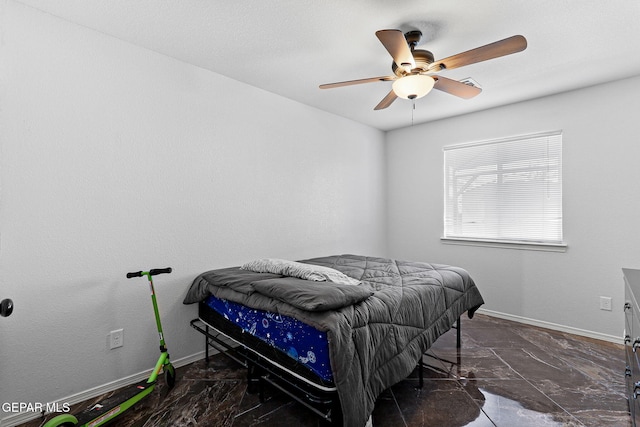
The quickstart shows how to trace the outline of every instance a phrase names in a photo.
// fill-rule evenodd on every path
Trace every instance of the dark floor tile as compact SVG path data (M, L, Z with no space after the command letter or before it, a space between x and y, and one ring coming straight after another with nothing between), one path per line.
M252 387L248 387L242 397L234 416L232 426L236 427L255 426L271 426L288 425L306 427L317 427L323 425L323 420L321 416L276 388L267 384L263 385L262 402L259 388L257 384ZM326 406L320 406L321 413L326 414L330 408Z
M178 379L202 381L203 380L213 381L230 379L241 380L246 379L246 371L240 368L237 362L225 357L211 356L208 363L204 359L190 364L177 370Z
M602 410L580 410L573 413L576 418L583 422L585 426L610 427L631 427L631 420L628 413L624 411Z
M455 351L448 351L432 350L433 353L449 366L449 370L452 376L459 378L493 378L512 379L521 378L519 374L511 368L507 362L497 356L493 349L489 348L482 348L466 349L467 348Z
M394 395L391 391L391 389L387 389L381 394L377 400L372 416L372 421L373 427L408 427L399 408Z
M624 395L609 392L610 390L598 384L588 383L576 384L574 387L557 384L571 381L567 378L559 380L548 379L531 381L531 383L544 393L547 397L555 402L569 412L576 414L580 412L584 414L591 412L603 411L607 413L627 413L627 402Z
M625 396L623 347L616 345L477 314L473 319L462 318L461 325L463 347L456 349L456 330L451 330L438 339L423 359L424 386L419 388L419 370L415 370L404 380L385 391L378 398L372 415L373 427L447 427L466 426L485 427L604 426L627 427L631 425ZM169 391L162 379L152 394L119 419L114 425L121 427L188 426L215 426L228 427L293 425L307 427L317 427L324 425L320 417L274 388L266 388L264 402L248 386L245 369L222 355L214 355L208 364L200 361L178 369L176 387ZM96 398L74 406L71 413L76 413L102 399ZM41 418L20 427L40 427L44 422Z
M420 426L425 427L434 426L447 426L451 427L464 426L494 426L476 403L465 391L456 380L425 380L423 388L416 388L415 381L402 381L391 388L392 393L399 408L404 423L409 427ZM374 412L373 422L376 426L377 419Z
M553 352L540 350L536 351L511 349L499 349L495 352L504 360L508 360L511 367L548 397L568 411L577 411L583 409L623 411L626 406L626 401L622 390L624 378L621 374L609 377L607 381L599 381L561 359L553 355Z
M581 426L581 422L554 402L524 379L470 379L463 382L463 387L478 404L486 415L499 427L520 426L524 427L551 426Z
M257 396L245 395L240 409L233 419L232 426L237 427L262 426L289 426L312 427L321 427L322 421L320 417L314 414L307 408L276 391L270 390L264 402L260 402Z
M161 402L152 410L150 415L143 424L131 422L128 419L135 420L135 416L126 416L118 421L118 425L125 427L132 426L151 426L174 427L200 425L221 426L231 426L237 406L245 391L245 384L237 380L213 381L204 381L200 382L185 380L183 390L175 389Z

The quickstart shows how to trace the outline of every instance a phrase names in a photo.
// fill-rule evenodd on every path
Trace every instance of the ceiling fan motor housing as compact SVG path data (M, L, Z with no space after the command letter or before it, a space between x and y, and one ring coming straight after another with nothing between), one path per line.
M430 64L431 64L435 61L434 56L430 51L418 49L419 50L413 50L412 52L416 66L408 73L406 69L397 66L395 62L392 63L392 70L395 75L399 77L409 74L414 74L427 71Z
M421 31L417 30L409 31L404 34L405 38L413 56L416 67L410 70L403 64L403 67L398 66L395 62L392 62L392 71L396 76L401 77L410 74L416 74L427 71L430 64L435 61L434 55L429 51L415 48L418 44L422 36Z

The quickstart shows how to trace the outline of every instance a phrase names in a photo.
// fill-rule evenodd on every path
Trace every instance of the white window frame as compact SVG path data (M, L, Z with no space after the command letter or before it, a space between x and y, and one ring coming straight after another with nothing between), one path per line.
M554 131L447 146L443 148L444 166L444 197L443 234L441 241L448 244L459 244L477 246L486 246L519 249L565 252L568 245L563 241L562 220L562 131ZM463 201L454 195L461 190L457 187L462 185L462 168L447 163L455 163L452 157L468 148L467 152L482 153L482 148L499 151L501 147L515 147L514 143L537 143L543 140L550 140L559 145L556 156L546 157L544 166L540 166L539 155L535 159L527 157L528 152L523 152L522 161L529 161L529 165L518 169L519 172L543 175L555 188L550 188L554 193L555 207L560 212L554 212L553 216L557 222L555 238L524 236L509 236L501 238L499 228L493 229L488 225L487 231L470 231L471 227L465 226L463 216L457 213ZM498 193L503 177L503 168L510 165L502 164L500 159L496 158L494 164L489 163L477 168L473 178L495 176L494 185ZM487 224L493 220L499 223L505 212L501 212L500 202L496 201L495 205L487 204L496 214L492 216L487 215ZM504 172L513 174L514 168ZM515 203L510 203L511 213ZM552 173L554 178L550 179Z

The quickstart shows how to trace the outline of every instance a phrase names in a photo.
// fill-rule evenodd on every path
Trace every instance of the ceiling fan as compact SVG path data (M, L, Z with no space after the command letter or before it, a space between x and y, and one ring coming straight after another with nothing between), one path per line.
M321 89L333 88L379 81L393 81L392 89L373 110L379 110L389 107L397 97L408 99L417 99L426 95L433 88L466 99L472 98L481 92L481 88L470 83L459 81L436 75L443 70L452 69L523 51L528 46L525 37L517 35L445 58L435 61L433 54L429 51L415 48L418 44L422 35L421 31L417 30L410 31L404 34L400 30L392 29L378 30L375 34L393 58L392 70L395 75L369 78L324 84L320 85Z

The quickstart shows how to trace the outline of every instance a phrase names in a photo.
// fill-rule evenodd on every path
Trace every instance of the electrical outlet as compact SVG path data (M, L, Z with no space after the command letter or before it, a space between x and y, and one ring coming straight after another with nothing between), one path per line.
M600 296L600 308L601 310L612 311L612 298L610 297Z
M110 349L114 349L123 346L123 329L119 329L117 330L111 331L109 335L110 339L110 343L109 345Z

